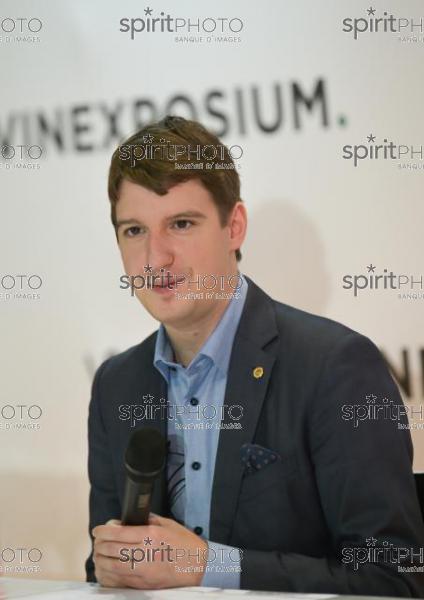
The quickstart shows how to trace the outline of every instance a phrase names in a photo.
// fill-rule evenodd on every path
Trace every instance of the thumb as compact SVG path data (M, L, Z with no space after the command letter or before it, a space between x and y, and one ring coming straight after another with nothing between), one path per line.
M116 519L111 519L106 522L106 525L110 525L119 526L121 525L121 521Z
M168 521L169 520L165 518L158 515L154 513L150 513L149 516L148 523L149 525L153 525L164 526L166 521Z

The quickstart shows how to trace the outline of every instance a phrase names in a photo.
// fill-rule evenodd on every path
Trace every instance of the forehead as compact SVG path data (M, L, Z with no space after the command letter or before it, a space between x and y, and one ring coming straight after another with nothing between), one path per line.
M196 210L208 214L214 211L215 205L211 194L202 184L199 180L192 180L175 185L164 195L159 195L154 192L140 185L124 179L120 187L119 199L116 205L116 214L121 218L131 218L132 216L141 215L161 218L167 215L187 210Z

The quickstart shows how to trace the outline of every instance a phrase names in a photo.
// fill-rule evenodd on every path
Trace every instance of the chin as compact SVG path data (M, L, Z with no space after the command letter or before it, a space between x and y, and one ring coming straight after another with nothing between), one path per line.
M193 306L184 305L180 300L166 304L162 304L160 307L158 302L150 303L143 302L144 307L154 319L165 325L174 325L187 319L194 313Z

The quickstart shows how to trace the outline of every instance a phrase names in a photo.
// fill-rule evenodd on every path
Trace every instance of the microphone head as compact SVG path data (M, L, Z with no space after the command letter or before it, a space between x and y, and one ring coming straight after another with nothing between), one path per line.
M148 479L157 476L164 467L166 455L166 441L164 437L158 430L151 428L142 428L133 432L128 445L125 456L125 464L128 475L134 479Z

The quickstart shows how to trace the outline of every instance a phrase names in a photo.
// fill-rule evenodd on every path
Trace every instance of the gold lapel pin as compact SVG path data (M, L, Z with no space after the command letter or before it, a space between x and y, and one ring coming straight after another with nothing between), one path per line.
M254 378L258 379L262 377L264 373L264 369L262 367L258 366L253 369L253 374Z

